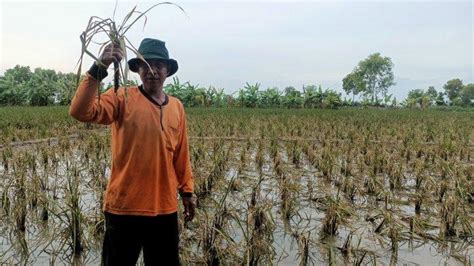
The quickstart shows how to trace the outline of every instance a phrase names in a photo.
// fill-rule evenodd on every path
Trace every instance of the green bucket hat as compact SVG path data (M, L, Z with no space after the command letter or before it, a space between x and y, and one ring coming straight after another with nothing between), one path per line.
M158 39L144 38L140 44L138 51L143 57L145 59L158 59L164 61L168 64L169 68L169 72L168 77L176 73L178 69L178 64L176 60L169 58L169 54L164 42ZM139 64L142 60L139 58L133 58L128 61L129 69L134 72L138 72L138 68Z

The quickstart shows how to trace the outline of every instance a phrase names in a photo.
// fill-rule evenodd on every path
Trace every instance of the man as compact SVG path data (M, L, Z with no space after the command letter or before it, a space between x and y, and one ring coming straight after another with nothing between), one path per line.
M113 87L97 98L97 87L107 74L107 69L110 63L122 61L123 52L119 46L110 45L106 47L100 57L100 63L95 63L88 72L78 88L70 106L70 115L80 121L112 125L112 158L111 175L107 188L103 206L106 222L106 230L103 243L102 262L106 265L135 265L142 247L146 265L179 265L177 216L178 204L177 194L179 190L185 210L184 214L186 222L193 219L195 210L195 200L193 196L193 180L190 163L185 113L182 103L177 99L164 93L163 86L165 79L178 71L177 61L169 58L165 43L159 40L146 38L142 41L138 50L146 61L136 58L128 61L129 69L139 74L142 85L125 89L121 88L115 93Z

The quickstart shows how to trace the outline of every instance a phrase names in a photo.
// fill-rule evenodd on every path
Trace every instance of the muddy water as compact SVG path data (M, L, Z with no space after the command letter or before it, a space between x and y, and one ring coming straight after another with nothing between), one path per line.
M373 232L380 221L371 222L366 219L375 215L384 209L384 204L374 196L358 193L350 207L350 215L339 224L337 236L326 237L320 232L325 218L325 196L343 195L334 184L326 181L318 169L314 168L303 155L298 168L291 163L283 146L279 147L287 181L290 185L291 211L288 220L282 216L281 181L275 174L272 160L265 150L263 169L260 175L255 162L256 144L250 148L243 171L238 172L239 160L244 143L235 145L222 178L218 181L210 198L204 200L200 210L190 229L182 229L182 241L190 241L192 253L186 258L197 263L203 261L203 254L200 240L205 222L204 211L212 215L216 210L215 202L222 198L231 179L235 178L239 183L239 189L228 194L226 204L229 211L237 213L236 217L228 218L228 226L225 230L232 236L232 241L221 239L221 245L229 245L236 249L236 257L244 258L247 243L243 231L235 220L248 221L248 205L253 190L262 174L264 181L260 184L259 205L268 204L273 223L272 240L268 242L272 251L268 263L280 265L295 265L300 263L302 251L299 242L301 236L309 236L309 264L328 264L330 260L337 265L353 264L365 252L364 264L440 265L438 264L463 265L456 257L473 259L474 248L472 244L472 237L467 239L455 239L451 242L440 243L433 240L410 237L407 223L401 223L401 239L398 243L398 252L392 252L390 240L387 236ZM4 169L0 163L0 175L4 177L1 182L1 193L6 191L11 200L10 216L6 215L3 203L0 209L0 256L2 263L11 264L21 263L34 264L69 264L74 261L87 265L96 265L100 262L101 236L93 233L94 223L101 218L99 191L94 182L96 177L92 176L90 169L94 158L84 158L87 147L79 142L71 145L68 151L62 151L59 146L50 148L53 155L48 165L48 170L42 170L41 158L37 155L38 175L48 177L48 189L46 193L50 203L51 214L47 222L39 221L40 205L35 208L28 206L26 231L23 235L14 232L15 223L11 213L16 206L13 182L13 171ZM80 176L80 209L83 216L83 227L85 250L80 258L73 259L69 245L66 200L67 195L66 180L72 165L79 168ZM393 215L401 220L414 215L414 205L409 203L408 192L402 191L391 206ZM345 257L340 250L350 232L353 236L351 243L353 254ZM199 166L204 179L211 167L209 160ZM110 158L105 151L99 151L102 155L101 164L107 165ZM425 233L436 236L439 230L435 228ZM407 179L406 186L413 186L413 179ZM109 175L109 168L105 167L105 176ZM433 217L432 224L440 223ZM25 246L17 245L24 239ZM32 179L30 170L27 175ZM51 162L53 157L57 164Z

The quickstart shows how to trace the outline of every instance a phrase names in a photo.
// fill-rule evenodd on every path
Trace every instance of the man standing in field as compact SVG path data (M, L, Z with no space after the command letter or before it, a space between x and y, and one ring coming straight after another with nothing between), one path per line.
M138 50L147 63L136 57L128 61L130 70L139 74L143 85L128 88L127 93L121 88L115 93L113 87L97 98L97 88L100 82L107 74L107 68L112 62L121 62L123 53L119 46L110 45L105 48L100 58L101 63L95 63L88 72L78 88L70 106L70 115L80 121L112 125L112 157L111 174L107 188L103 207L106 221L106 230L103 244L102 261L104 265L135 265L142 247L146 265L179 265L177 212L178 208L177 192L179 191L184 207L184 218L188 221L193 220L196 204L193 195L193 180L190 163L185 113L182 103L177 99L164 93L163 86L165 79L178 71L177 60L170 59L164 41L146 38L142 41Z

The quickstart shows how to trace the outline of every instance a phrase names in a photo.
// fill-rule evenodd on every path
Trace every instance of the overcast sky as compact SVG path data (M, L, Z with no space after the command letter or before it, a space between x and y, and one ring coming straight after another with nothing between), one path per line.
M232 93L246 84L260 82L263 89L276 86L282 89L290 85L300 89L305 85L313 84L342 91L342 79L356 66L359 61L376 52L391 58L394 64L395 85L389 89L399 100L405 98L409 90L434 86L440 91L446 80L459 77L465 83L472 83L474 74L473 35L473 1L248 1L174 1L185 9L187 16L173 6L158 6L149 13L146 27L142 30L143 23L137 24L130 31L128 37L137 48L142 38L151 37L165 40L171 56L179 62L178 78L203 86L216 86ZM80 55L81 47L79 36L85 28L90 17L94 15L104 18L112 17L115 1L1 1L0 75L17 64L27 66L53 69L63 72L76 72L75 65ZM118 22L137 4L137 10L143 11L156 2L119 1L115 17ZM86 70L93 61L88 58L85 63ZM97 46L93 50L97 54Z

